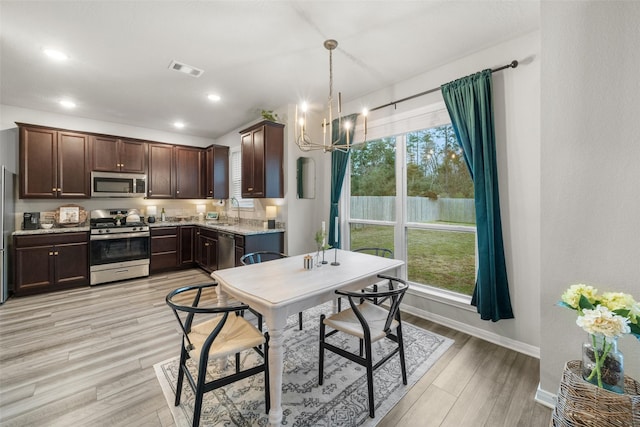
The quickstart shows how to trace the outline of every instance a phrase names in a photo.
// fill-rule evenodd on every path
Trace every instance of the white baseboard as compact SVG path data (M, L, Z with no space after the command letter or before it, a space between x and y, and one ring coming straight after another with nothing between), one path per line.
M402 310L416 316L448 327L468 334L473 336L527 355L539 359L540 357L540 351L539 347L534 346L499 335L452 319L428 312L402 303Z
M543 390L541 389L539 383L534 400L539 403L554 410L557 400L557 395Z

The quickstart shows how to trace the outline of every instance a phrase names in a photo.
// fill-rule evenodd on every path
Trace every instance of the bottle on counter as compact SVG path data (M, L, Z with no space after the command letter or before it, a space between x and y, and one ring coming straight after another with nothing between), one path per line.
M165 210L166 209L162 208L161 213L161 221L163 221L163 223L166 219Z

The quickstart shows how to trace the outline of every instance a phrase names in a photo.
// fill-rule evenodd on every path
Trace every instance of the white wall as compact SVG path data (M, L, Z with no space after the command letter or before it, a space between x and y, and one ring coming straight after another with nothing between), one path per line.
M541 111L541 263L540 267L541 299L540 314L543 336L541 343L541 390L557 393L564 362L580 358L580 346L586 335L575 323L575 313L554 305L569 284L582 282L594 285L603 291L609 290L631 293L638 300L640 296L640 240L638 232L640 221L640 89L638 73L640 69L640 31L640 3L635 2L542 2L541 13L542 78ZM632 378L640 379L640 343L627 335L621 342L621 349L625 355L625 370Z

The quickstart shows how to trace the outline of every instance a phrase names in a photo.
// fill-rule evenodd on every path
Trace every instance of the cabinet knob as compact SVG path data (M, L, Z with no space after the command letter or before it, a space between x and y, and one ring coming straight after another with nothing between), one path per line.
M56 256L60 253L57 251L55 251L54 254Z
M179 194L181 192L178 190L177 189L176 194Z
M253 190L253 187L250 187L246 190L251 191Z
M55 254L53 252L48 252L50 253L47 255L52 256Z

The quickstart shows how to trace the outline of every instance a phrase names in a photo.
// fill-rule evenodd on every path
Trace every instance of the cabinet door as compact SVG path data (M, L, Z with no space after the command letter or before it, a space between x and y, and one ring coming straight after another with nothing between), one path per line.
M55 271L54 280L55 286L60 289L89 283L88 252L88 242L79 242L54 245L54 258L55 264L54 273Z
M53 272L54 266L54 252L52 246L35 246L33 247L16 248L15 253L15 292L17 296L45 292L51 289L54 283L54 276Z
M260 127L241 136L242 175L242 197L250 198L253 197L263 197L264 193L264 127Z
M181 266L188 267L196 262L195 249L195 240L194 242L196 226L179 226L180 241L179 239L180 245L179 251L180 257L179 262Z
M93 155L92 170L99 171L107 171L120 172L120 161L118 151L119 139L114 137L95 136L93 139L93 146L92 151Z
M175 165L176 187L175 198L185 199L204 198L202 169L203 167L203 153L202 149L185 147L175 147Z
M221 199L225 199L229 198L229 147L221 146L211 146L206 151L206 177L205 192L207 198Z
M148 148L149 152L148 194L148 198L174 198L174 180L172 172L173 167L173 146L161 144L149 144Z
M57 132L53 130L40 128L20 127L20 142L19 146L20 158L20 198L55 198L57 194L58 183L57 182Z
M198 263L200 267L209 272L211 272L217 269L217 241L210 237L202 235L198 235Z
M90 170L89 135L60 131L58 134L58 197L63 198L90 198Z
M124 139L120 141L120 148L119 152L120 156L120 169L122 172L133 173L146 173L146 153L147 143L144 142L127 140Z

